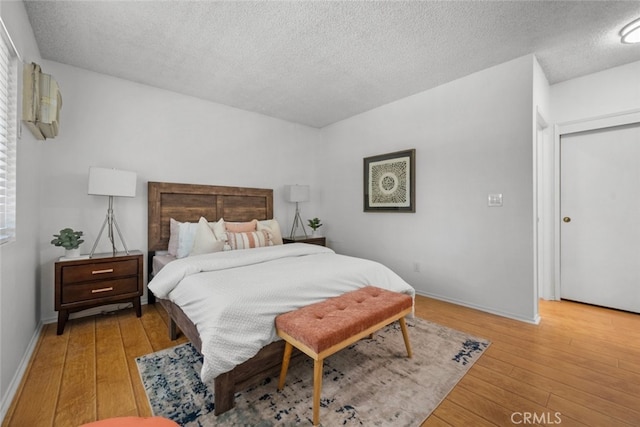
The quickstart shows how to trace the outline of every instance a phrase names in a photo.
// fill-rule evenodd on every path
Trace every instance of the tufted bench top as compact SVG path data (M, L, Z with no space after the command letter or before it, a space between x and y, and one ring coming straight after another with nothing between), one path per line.
M386 290L373 286L368 286L354 291L280 315L276 317L276 327L315 351L320 353L329 348L404 310L412 307L413 299L408 295Z

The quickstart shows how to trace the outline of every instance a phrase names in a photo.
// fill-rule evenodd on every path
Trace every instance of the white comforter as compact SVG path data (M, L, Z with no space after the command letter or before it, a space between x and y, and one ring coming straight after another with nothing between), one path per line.
M275 333L274 320L277 315L350 291L369 285L373 285L390 290L415 295L414 289L391 270L377 262L336 254L331 249L317 245L301 244L289 244L279 246L222 252L179 259L168 264L149 282L149 287L157 297L170 300L179 306L196 326L202 341L202 352L204 359L201 374L203 381L209 381L252 357L264 346L280 338Z

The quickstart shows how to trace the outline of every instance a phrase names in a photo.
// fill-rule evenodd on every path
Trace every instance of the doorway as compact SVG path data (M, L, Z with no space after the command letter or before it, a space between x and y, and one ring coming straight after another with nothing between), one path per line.
M561 298L640 313L640 120L610 126L578 127L561 135L559 141L559 206L557 213L559 248L559 294Z

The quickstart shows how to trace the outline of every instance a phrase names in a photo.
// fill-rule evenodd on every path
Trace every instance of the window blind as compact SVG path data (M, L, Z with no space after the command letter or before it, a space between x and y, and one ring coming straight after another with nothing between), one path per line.
M0 155L0 244L15 240L16 222L16 158L17 120L17 71L18 61L17 54L2 23L0 30Z

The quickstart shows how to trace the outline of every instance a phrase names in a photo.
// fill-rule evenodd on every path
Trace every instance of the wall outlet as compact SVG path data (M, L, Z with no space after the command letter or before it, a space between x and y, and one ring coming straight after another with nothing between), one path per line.
M502 207L503 205L503 194L501 193L496 193L492 194L488 194L488 198L487 199L489 208L490 207Z

